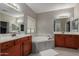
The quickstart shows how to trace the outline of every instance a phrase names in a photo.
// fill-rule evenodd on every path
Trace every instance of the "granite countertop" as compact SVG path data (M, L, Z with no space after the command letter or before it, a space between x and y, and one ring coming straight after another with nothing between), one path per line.
M6 42L12 40L16 40L23 37L27 36L31 36L31 34L20 34L12 37L11 35L9 36L4 36L0 37L0 43ZM3 35L3 34L2 33L2 35Z
M70 35L79 35L79 32L63 32L65 33L61 32L54 32L54 34L59 34Z

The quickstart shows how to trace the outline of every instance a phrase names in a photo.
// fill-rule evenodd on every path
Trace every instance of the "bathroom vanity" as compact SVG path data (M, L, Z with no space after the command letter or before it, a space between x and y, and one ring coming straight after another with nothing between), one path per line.
M54 32L55 46L58 47L62 47L71 48L78 49L79 47L79 19L67 18L59 18L61 19L56 19L54 23L54 29L55 27Z
M62 47L71 48L78 49L79 47L79 34L77 33L66 33L62 34L64 33L58 34L60 33L55 33L55 47Z
M1 39L0 40L0 55L3 56L25 56L26 54L26 56L32 52L32 36L30 35L19 35L17 36L8 38L7 40L7 38ZM5 40L4 41L4 39L5 39Z

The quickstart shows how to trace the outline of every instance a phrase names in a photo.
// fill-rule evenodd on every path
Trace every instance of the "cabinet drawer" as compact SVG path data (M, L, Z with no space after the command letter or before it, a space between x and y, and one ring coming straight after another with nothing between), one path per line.
M27 40L22 43L24 44L28 44L33 42L29 39L27 39Z
M24 37L23 39L23 43L24 42L30 39L28 37Z
M32 36L28 36L29 39L32 39Z
M2 43L1 42L1 47L0 45L1 49L7 49L13 46L14 46L14 41L10 41Z
M16 41L15 39L15 45L20 44L22 44L21 39L17 39Z
M31 40L28 36L23 38L22 37L21 42L24 43L31 42Z
M32 40L30 36L26 36L28 37L25 37L15 40L15 45L18 44L27 43L32 42Z

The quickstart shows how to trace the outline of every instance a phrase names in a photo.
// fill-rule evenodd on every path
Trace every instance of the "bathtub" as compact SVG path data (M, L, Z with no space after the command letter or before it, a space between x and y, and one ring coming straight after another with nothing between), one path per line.
M52 40L48 38L50 37L40 36L36 36L38 37L33 37L33 38L32 42L36 42L37 43L38 42L43 42Z
M33 36L33 40L31 41L36 42L41 42L53 40L52 36L49 34L38 34Z
M33 36L32 40L32 44L33 48L32 46L32 51L33 53L37 53L41 51L54 48L54 39L50 37L47 35L36 35L38 36Z

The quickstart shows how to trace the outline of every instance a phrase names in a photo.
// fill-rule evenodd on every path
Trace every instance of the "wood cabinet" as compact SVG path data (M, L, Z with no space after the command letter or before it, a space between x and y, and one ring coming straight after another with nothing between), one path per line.
M13 47L8 49L7 51L8 55L6 56L21 56L21 45L20 44L13 46Z
M23 42L24 46L22 47L24 48L23 53L25 55L29 54L32 50L32 43L31 39L30 41L31 37L29 37L28 36L27 41Z
M76 40L74 35L68 35L64 36L65 38L65 47L72 48L77 48Z
M16 52L14 53L18 52L16 53L18 54L14 54L20 56L22 55L22 46L23 46L21 41L22 39L21 37L20 39L16 39L15 42L15 47L14 47ZM17 50L18 50L19 51L17 51Z
M65 35L59 34L60 35L56 34L55 37L55 46L57 47L61 47L72 48L76 49L79 48L79 36L77 35L71 35L63 34ZM63 38L60 38L61 37Z
M31 46L33 46L29 43L24 45L23 55L29 55L27 54L31 53Z
M64 47L64 36L62 35L55 35L55 45L58 46Z
M1 43L0 44L0 50L1 48L0 55L4 56L2 55L8 55L8 52L7 52L9 48L10 48L14 46L14 41L7 41L9 42Z
M18 38L20 39L15 39L15 40L2 43L0 43L0 51L1 49L0 54L2 56L21 56L28 55L31 51L32 53L32 36L26 36L28 37Z
M14 46L14 41L9 41L1 44L1 49L7 49L13 46Z
M77 46L79 49L79 36L78 34L76 38L75 36Z

